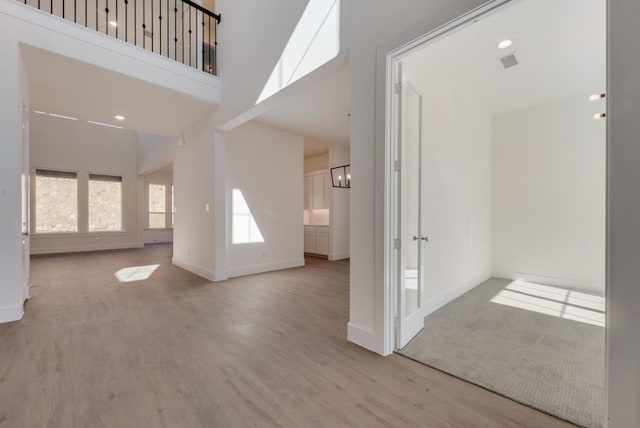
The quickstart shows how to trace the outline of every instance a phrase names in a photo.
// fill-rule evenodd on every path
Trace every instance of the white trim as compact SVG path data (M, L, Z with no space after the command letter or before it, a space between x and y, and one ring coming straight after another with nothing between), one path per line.
M0 307L0 323L5 323L17 321L21 320L24 314L23 305L18 305L16 306L10 306Z
M30 285L31 284L27 283L22 285L22 291L23 301L29 300L31 298L30 289Z
M178 267L193 273L204 278L214 282L226 280L227 278L226 274L222 273L215 272L194 264L172 257L172 264Z
M603 297L605 296L605 284L591 281L586 281L575 279L554 277L541 275L531 274L522 272L508 271L495 271L493 277L513 280L522 279L522 280L550 286L566 288L572 291L597 293L598 296Z
M390 354L392 352L386 352L382 349L381 349L377 333L373 330L358 326L350 322L349 321L347 332L347 340L362 347L371 351L385 356Z
M486 273L463 283L456 287L440 294L428 300L422 304L421 310L424 318L452 301L468 292L493 277L492 273Z
M350 257L350 252L341 252L337 253L330 253L328 257L328 260L332 261L336 261L340 260L349 259Z
M40 255L64 253L85 252L126 249L143 248L144 246L137 243L128 243L126 244L101 244L83 245L63 246L59 247L37 248L31 247L31 255Z
M285 261L266 264L242 267L232 268L227 270L227 274L229 278L255 274L279 270L281 270L305 266L304 258L300 259L297 259Z

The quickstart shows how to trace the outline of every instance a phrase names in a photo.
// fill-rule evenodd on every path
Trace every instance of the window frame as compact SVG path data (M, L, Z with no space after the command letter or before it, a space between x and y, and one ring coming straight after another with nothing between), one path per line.
M86 174L86 209L86 226L87 230L80 233L85 234L96 234L100 235L111 234L120 234L127 233L124 211L125 211L125 197L124 199L125 187L124 185L126 177L124 174L110 173L104 173L91 171L87 171ZM90 230L90 215L89 211L90 197L90 189L89 187L92 175L115 177L120 178L121 191L120 192L120 220L121 228L118 230Z
M156 181L145 181L146 209L145 230L154 231L173 230L174 223L173 220L175 213L173 203L175 201L174 196L174 183L164 183ZM150 210L150 188L152 185L164 187L164 205L165 211L163 212ZM163 214L165 217L165 224L163 228L154 228L150 227L150 214Z
M80 228L81 224L80 219L80 178L81 174L79 170L75 169L49 167L35 166L31 168L30 199L30 221L31 235L35 237L50 237L77 236L80 232ZM50 232L42 231L38 231L37 226L37 194L36 190L37 184L37 172L39 170L75 174L76 186L76 231L54 231Z

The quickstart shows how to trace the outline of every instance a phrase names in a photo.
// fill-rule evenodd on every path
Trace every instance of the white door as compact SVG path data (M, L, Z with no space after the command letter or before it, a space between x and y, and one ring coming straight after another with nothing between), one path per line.
M422 311L422 304L424 285L423 247L428 241L421 224L422 199L421 190L421 147L422 97L408 82L402 71L402 63L399 62L397 72L395 106L396 119L395 126L397 142L396 158L399 162L398 183L399 196L397 220L400 243L398 256L396 314L396 347L400 350L424 327L424 317Z
M24 300L30 298L30 222L30 179L29 156L29 115L28 104L23 97L21 108L21 180L22 216L21 220L22 244L22 276L23 296Z

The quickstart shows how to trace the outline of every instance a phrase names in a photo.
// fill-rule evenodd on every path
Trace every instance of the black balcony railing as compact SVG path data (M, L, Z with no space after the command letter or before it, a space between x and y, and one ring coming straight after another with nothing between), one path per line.
M137 46L217 76L217 26L220 22L220 16L189 0L18 0L20 2L123 41Z

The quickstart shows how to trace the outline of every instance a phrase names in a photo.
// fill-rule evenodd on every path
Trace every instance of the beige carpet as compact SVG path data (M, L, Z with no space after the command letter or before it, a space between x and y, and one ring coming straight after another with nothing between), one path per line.
M603 322L603 299L554 288L524 283L520 284L501 279L491 279L425 318L425 328L399 353L405 356L550 414L584 427L603 427L605 329L597 323Z

